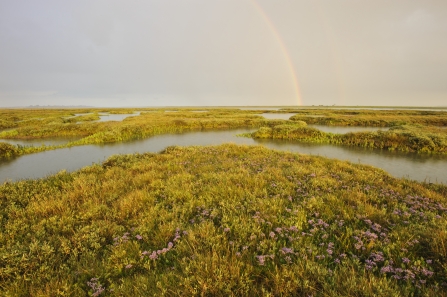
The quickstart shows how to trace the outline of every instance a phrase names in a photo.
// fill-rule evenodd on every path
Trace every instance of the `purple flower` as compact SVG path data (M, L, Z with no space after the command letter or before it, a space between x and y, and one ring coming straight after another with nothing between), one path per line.
M255 257L258 259L259 265L263 266L264 264L265 266L265 257L264 255L260 255Z
M431 277L434 273L434 272L429 270L425 268L423 268L422 271L423 275L426 276Z
M291 248L283 247L281 250L283 254L286 254L293 253L293 248Z
M143 237L142 236L138 234L139 235L134 236L137 238L135 239L141 240Z
M274 232L270 232L269 235L272 239L273 238L275 237L275 233Z
M293 226L289 227L289 230L293 232L298 232L299 231L297 227L296 226Z
M158 255L156 251L153 251L151 255L148 257L152 260L156 260L158 257Z
M382 267L380 271L380 272L384 274L386 273L390 273L394 271L392 270L394 270L392 266L388 265L383 267Z
M128 269L132 268L132 264L129 264L124 267L127 269Z
M403 259L402 257L402 262L407 264L411 262L410 261L408 258L404 257Z
M224 232L230 232L230 228L226 227L225 229L224 227Z

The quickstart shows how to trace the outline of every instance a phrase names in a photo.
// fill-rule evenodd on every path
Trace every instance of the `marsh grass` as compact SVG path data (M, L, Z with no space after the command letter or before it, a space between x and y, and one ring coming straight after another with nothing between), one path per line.
M247 146L223 145L206 147L171 147L159 154L115 155L101 164L89 166L73 173L62 172L44 179L5 183L0 186L0 295L9 296L282 296L445 296L447 281L447 187L393 178L381 170L368 166Z
M315 109L306 108L302 109L266 110L242 110L231 108L218 108L200 109L208 112L196 112L198 108L158 108L118 109L90 108L87 109L0 109L0 127L12 129L0 132L0 139L30 139L54 137L82 137L79 140L56 146L18 146L0 151L0 158L4 158L55 149L80 145L97 144L128 141L145 138L161 134L214 129L225 129L247 127L266 127L256 133L255 137L297 139L303 141L372 147L394 150L442 153L446 152L447 131L436 126L447 126L447 112L407 110L353 110ZM357 133L341 136L323 132L304 126L304 123L312 124L366 126L380 126L395 127L387 132ZM131 114L140 111L140 116L129 117L119 122L96 122L100 113L121 114ZM260 114L264 112L285 113L297 112L290 120L266 120ZM84 114L74 117L75 114ZM271 134L268 129L273 129Z
M301 121L297 121L296 125L286 124L269 127L261 127L259 130L252 133L241 135L246 137L297 140L306 142L336 144L339 145L356 146L410 152L447 154L447 132L440 128L434 127L428 127L421 125L410 125L394 126L385 131L362 132L339 134L327 133L312 127L307 127L305 122Z
M281 121L268 121L250 111L245 111L226 109L214 109L204 113L199 113L186 109L180 109L172 113L167 113L163 110L155 109L140 109L141 115L127 118L122 121L104 122L93 122L99 118L98 114L104 112L130 114L136 110L124 109L88 109L86 110L7 110L0 113L9 121L14 121L15 129L0 132L0 139L36 139L53 137L82 137L81 139L61 145L53 146L44 145L40 146L16 146L13 151L8 148L8 153L0 151L0 158L15 156L55 149L90 144L98 144L128 141L145 138L156 135L189 131L238 128L243 127L258 127L264 125L277 124ZM67 118L80 113L92 113L73 117Z
M294 120L299 120L304 121L309 124L315 124L341 126L364 126L387 127L402 125L411 125L418 124L428 126L447 126L447 111L401 110L355 110L343 109L339 110L329 109L308 109L304 110L288 110L288 112L297 112L297 114L289 119ZM318 115L318 117L309 117L309 115Z

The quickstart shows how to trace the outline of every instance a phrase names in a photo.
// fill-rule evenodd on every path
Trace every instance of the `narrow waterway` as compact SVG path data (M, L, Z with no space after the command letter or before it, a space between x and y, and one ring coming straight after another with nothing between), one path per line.
M272 140L256 140L235 135L255 131L255 129L238 129L236 130L193 132L178 134L159 135L146 139L129 142L103 145L89 145L67 148L27 155L12 159L0 161L0 183L9 180L14 181L29 178L41 178L58 172L62 170L73 171L94 163L102 162L110 156L116 154L124 154L150 152L159 152L169 146L216 145L229 142L237 144L254 145L262 145L268 148L305 154L317 155L364 164L372 165L383 169L396 177L402 177L422 181L427 181L447 184L447 156L404 153L387 151L375 149L367 149L328 145L302 143L294 141Z

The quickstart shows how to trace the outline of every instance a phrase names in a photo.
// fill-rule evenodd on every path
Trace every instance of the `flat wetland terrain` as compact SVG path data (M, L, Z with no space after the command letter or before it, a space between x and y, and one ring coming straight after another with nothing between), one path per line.
M440 183L430 183L392 177L382 169L328 158L276 151L257 146L224 144L217 146L169 147L160 152L112 156L105 161L70 173L63 171L42 179L5 182L0 185L0 295L5 296L447 296L447 186ZM253 128L257 131L242 136L256 138L279 139L344 146L366 147L428 155L447 155L447 112L428 110L366 110L310 108L264 109L196 108L75 109L0 109L0 160L19 158L23 155L76 146L130 141L162 134L218 129ZM340 134L327 133L308 126L313 125L388 127L389 130ZM10 142L65 137L67 142L54 145L15 145ZM261 117L262 113L294 113L290 120L274 120ZM104 114L133 114L121 121L99 121Z

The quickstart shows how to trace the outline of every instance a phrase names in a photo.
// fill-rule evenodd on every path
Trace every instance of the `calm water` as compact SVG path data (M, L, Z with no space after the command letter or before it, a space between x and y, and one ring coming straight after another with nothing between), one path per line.
M108 114L100 115L100 120L96 121L97 122L116 121L121 121L125 119L125 118L132 117L140 115L140 112L136 112L138 113L130 114Z
M216 145L228 142L250 145L262 145L269 148L306 154L317 155L349 161L356 163L369 164L384 169L394 176L399 177L405 177L421 181L429 181L447 184L447 156L436 156L391 152L387 151L316 144L306 144L292 141L270 140L258 140L242 137L237 137L236 134L254 131L256 129L236 129L238 130L222 131L192 132L180 134L154 136L152 138L124 143L101 145L90 145L67 148L22 156L11 160L0 161L0 183L9 180L17 180L27 178L39 178L56 173L62 170L73 171L94 163L101 162L110 156L116 154L126 154L140 152L158 152L169 146L176 145L180 146L199 145Z

